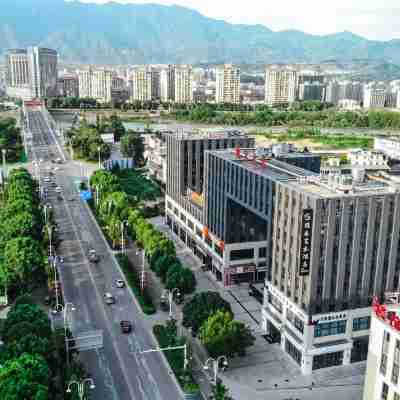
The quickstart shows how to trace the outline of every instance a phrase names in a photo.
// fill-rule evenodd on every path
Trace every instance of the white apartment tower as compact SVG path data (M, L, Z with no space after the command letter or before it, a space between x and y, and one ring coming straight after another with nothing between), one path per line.
M6 80L7 92L9 96L21 98L25 100L36 98L52 97L57 95L57 51L38 47L31 47L27 50L23 49L13 49L6 52Z
M5 58L5 76L7 96L12 97L20 98L27 100L31 98L30 78L27 51L23 49L12 49L7 52Z
M78 74L78 78L79 96L82 98L91 98L92 96L92 79L93 71L91 67L87 68L89 69L79 70Z
M174 69L174 101L177 103L193 103L192 75L192 67L188 65L177 65Z
M113 72L109 70L103 69L99 69L94 71L93 70L92 81L92 97L101 103L108 103L112 101L112 88Z
M168 65L168 67L161 70L160 73L160 97L161 101L166 102L173 101L175 97L175 69L173 65Z
M157 99L160 97L160 72L152 67L146 66L141 66L143 67L138 67L133 70L131 75L132 87L132 101L149 101Z
M365 86L364 93L364 100L363 104L364 108L384 108L387 96L387 88L384 82L371 82Z
M297 71L286 68L272 68L266 70L265 81L265 101L267 105L273 106L293 103L296 99L297 78Z
M240 69L235 67L230 64L226 64L216 69L216 103L229 103L240 104Z

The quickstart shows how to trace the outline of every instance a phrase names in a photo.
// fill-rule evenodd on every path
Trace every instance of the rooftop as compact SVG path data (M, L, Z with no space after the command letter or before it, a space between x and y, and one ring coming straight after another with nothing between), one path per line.
M220 130L210 130L199 132L193 132L183 131L170 134L178 139L183 140L196 140L207 139L214 140L212 139L243 138L247 138L248 136L247 134L241 131L232 129L229 130L225 129Z

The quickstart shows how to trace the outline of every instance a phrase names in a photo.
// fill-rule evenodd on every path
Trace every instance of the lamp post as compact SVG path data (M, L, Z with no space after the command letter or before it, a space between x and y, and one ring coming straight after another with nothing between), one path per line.
M59 307L59 303L58 288L57 271L57 256L55 256L52 263L54 271L54 280L56 296L56 311Z
M51 258L52 256L52 242L53 226L51 225L47 225L47 227L49 238L49 254Z
M7 150L6 149L2 149L2 155L3 171L3 179L6 179L7 175L6 170L6 154Z
M68 302L64 305L64 306L60 304L54 310L55 313L59 312L59 310L63 312L64 331L64 335L66 350L67 361L67 365L69 365L69 340L67 334L67 328L68 330L67 321L67 313L70 306L71 311L75 311L76 309L73 304L74 303Z
M94 379L90 378L86 378L81 381L70 381L68 385L66 392L71 394L72 390L71 388L75 385L77 386L79 398L82 400L84 399L85 391L85 385L88 384L91 390L95 389Z
M172 308L173 296L175 292L178 294L179 297L180 293L180 292L178 288L175 288L171 290L168 290L169 306L169 317L171 320L173 316L172 312Z
M223 364L223 367L227 367L228 365L228 360L226 356L222 355L216 359L212 358L212 357L206 360L206 361L203 368L204 370L208 370L210 368L209 365L210 361L213 369L213 373L214 375L213 380L214 378L214 383L217 384L217 377L219 369L219 365L222 360Z
M125 220L120 222L122 223L120 224L121 228L121 250L123 255L124 253L125 248L124 243L124 239L125 241L124 234L124 230L125 224L128 222Z
M101 169L101 146L98 146L97 151L98 149L98 168Z
M140 280L141 291L143 292L144 291L145 283L145 250L143 247L142 254L142 268ZM138 251L137 250L136 255L140 255L140 251Z

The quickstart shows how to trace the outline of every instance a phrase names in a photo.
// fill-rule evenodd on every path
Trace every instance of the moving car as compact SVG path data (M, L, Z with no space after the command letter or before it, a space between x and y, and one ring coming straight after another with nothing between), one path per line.
M62 192L62 188L58 186L57 186L55 190L56 193L61 193Z
M89 252L88 256L89 260L91 263L95 263L99 262L99 257L96 252L96 250L92 249L90 249Z
M116 301L114 296L111 293L107 292L105 293L104 294L104 299L106 304L109 305L115 304Z
M125 287L125 283L122 279L119 279L115 280L115 286L118 288L123 288Z
M51 181L51 178L48 176L47 175L44 179L44 183L45 182L47 183Z
M124 333L130 333L132 330L132 323L130 321L122 320L120 323L121 332Z

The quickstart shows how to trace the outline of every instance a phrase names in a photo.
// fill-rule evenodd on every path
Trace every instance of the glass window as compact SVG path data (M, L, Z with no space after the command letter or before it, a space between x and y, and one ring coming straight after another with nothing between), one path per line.
M340 321L335 321L324 323L317 323L317 324L314 331L314 337L321 337L335 335L344 334L346 330L346 326L347 320L342 320Z
M259 256L260 258L264 258L266 257L267 249L266 247L261 247L263 248L259 248Z
M192 221L188 220L187 223L188 227L192 230L194 230L194 225Z
M382 385L381 399L383 400L387 400L388 398L389 388L388 386L384 381Z
M370 316L366 316L368 317L355 318L353 321L353 331L367 330L370 329L370 324L371 320Z
M232 250L230 254L230 260L233 261L241 260L246 259L250 259L254 258L254 249L243 249L239 250Z
M388 353L390 341L390 334L387 332L384 333L382 348L382 353L380 367L380 371L384 376L386 373L387 369Z
M196 227L196 235L200 238L202 238L202 230L200 228Z
M314 370L335 366L342 365L343 361L343 351L338 352L330 353L318 355L313 357L313 364L312 369Z
M394 400L400 400L400 395L398 393L394 392L393 399Z
M180 219L185 223L186 223L186 218L185 214L181 213L180 215Z
M393 384L398 384L399 375L400 359L400 341L398 340L396 340L396 341L393 360L392 375L391 379Z

